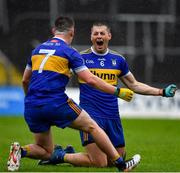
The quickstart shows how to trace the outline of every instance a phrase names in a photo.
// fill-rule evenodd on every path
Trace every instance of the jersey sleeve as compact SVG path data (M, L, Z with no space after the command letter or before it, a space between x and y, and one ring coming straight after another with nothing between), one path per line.
M28 70L32 69L32 65L31 56L29 56L26 66L26 69L30 69Z
M128 65L128 64L124 58L122 59L120 65L121 63L121 68L120 66L121 70L121 73L119 77L121 77L127 75L130 71Z

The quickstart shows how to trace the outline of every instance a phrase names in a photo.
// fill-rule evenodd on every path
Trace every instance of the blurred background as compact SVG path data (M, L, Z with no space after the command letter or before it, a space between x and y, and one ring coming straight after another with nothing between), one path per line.
M40 43L45 41L52 36L51 31L55 18L60 15L67 15L73 17L76 23L76 34L72 45L80 51L91 46L90 37L90 28L93 22L101 20L107 22L111 26L113 36L109 46L123 55L129 63L130 69L138 80L157 87L163 87L171 83L175 83L180 86L180 1L178 0L129 0L42 0L0 0L0 84L1 88L0 93L0 114L3 114L2 108L7 106L6 100L16 98L16 101L22 100L23 94L18 95L23 71L26 65L27 59L30 55L32 49ZM78 86L76 80L71 80L69 86L72 87ZM177 108L180 109L180 102L178 99ZM23 108L21 108L21 113Z

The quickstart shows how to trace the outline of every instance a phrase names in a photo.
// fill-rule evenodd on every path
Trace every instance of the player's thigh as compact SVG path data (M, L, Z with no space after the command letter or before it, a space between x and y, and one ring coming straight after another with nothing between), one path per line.
M92 166L103 167L107 166L107 157L105 153L99 149L99 147L94 143L90 143L92 144L89 144L85 146L86 152L87 152L92 164L94 165Z
M35 143L45 149L47 152L52 153L54 148L52 137L52 135L51 130L48 130L48 131L40 133L34 133Z
M85 132L90 132L90 130L91 130L98 127L98 126L94 120L90 117L86 111L82 110L79 116L71 123L70 127L76 129L81 130Z

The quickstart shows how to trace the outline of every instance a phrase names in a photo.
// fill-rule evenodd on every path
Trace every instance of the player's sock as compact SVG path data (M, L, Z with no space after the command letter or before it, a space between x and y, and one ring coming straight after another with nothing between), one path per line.
M123 157L120 156L119 158L114 161L115 164L119 171L123 171L126 167L126 164L124 160L123 161Z
M30 150L30 147L28 146L22 146L21 149L21 158L26 157Z

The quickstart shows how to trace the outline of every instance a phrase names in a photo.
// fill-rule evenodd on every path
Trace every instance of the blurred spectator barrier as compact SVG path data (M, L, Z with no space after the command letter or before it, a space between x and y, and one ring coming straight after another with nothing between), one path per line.
M7 86L2 86L4 87L0 87L0 116L5 115L9 116L13 115L16 116L23 115L24 109L24 95L23 91L21 87Z
M134 100L129 103L119 99L119 105L121 117L128 118L165 118L172 119L176 118L180 119L180 92L177 92L175 97L173 98L154 97L152 96L144 96L136 94ZM0 87L0 116L13 115L17 116L19 115L23 115L24 107L24 94L22 88L18 87ZM78 103L79 103L79 89L77 88L68 88L66 92L70 98L71 98Z

